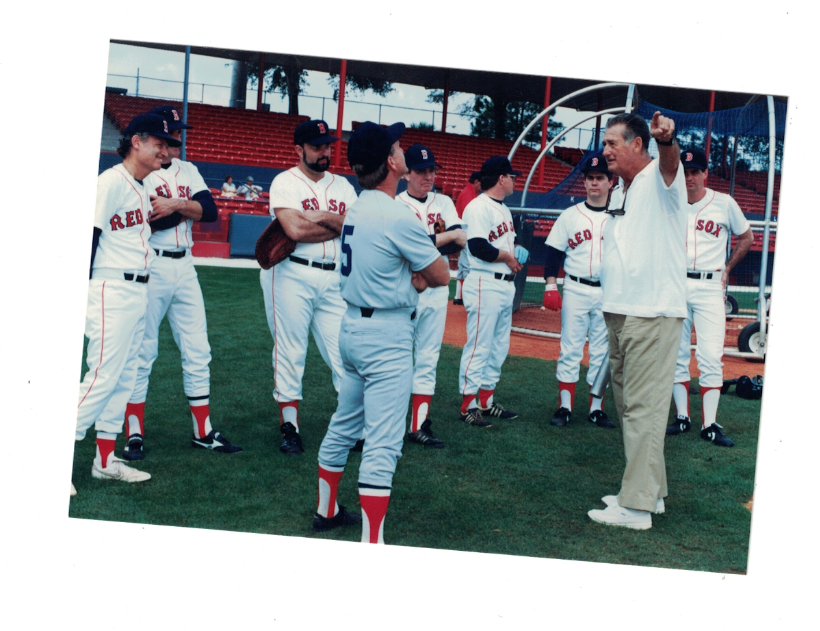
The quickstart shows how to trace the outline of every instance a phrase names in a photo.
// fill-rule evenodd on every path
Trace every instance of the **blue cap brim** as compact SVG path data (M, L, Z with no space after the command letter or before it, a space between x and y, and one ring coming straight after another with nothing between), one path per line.
M394 143L401 138L405 131L406 127L404 123L399 122L389 126L386 130L392 141Z

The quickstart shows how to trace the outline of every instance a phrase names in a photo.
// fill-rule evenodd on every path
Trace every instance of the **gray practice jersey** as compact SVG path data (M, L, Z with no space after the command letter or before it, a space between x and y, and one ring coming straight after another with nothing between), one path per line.
M411 283L411 271L420 271L433 263L441 256L426 233L413 210L404 204L377 190L365 190L347 212L342 233L341 295L352 306L380 309L392 309L417 306L419 295Z

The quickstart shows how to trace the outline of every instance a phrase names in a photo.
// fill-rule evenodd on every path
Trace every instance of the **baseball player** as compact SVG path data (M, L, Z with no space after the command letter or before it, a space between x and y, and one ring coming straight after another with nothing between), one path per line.
M150 375L158 353L159 326L163 318L167 315L174 339L181 352L184 389L191 413L193 429L192 446L224 453L235 453L243 450L212 428L210 417L210 377L209 364L211 360L204 301L191 254L193 221L212 222L218 218L218 210L208 188L195 165L179 159L179 148L169 148L169 160L145 179L153 208L150 224L152 232L147 243L156 256L151 272L152 280L148 287L148 305L135 387L126 408L128 440L123 456L129 460L144 460L144 414ZM163 117L173 138L181 140L182 129L193 129L182 121L178 110L170 106L160 106L148 112Z
M251 201L259 198L263 187L253 184L254 180L252 176L248 176L245 183L240 185L236 190L236 195L245 195L245 201Z
M673 395L677 413L675 421L667 427L666 435L675 435L688 431L691 426L689 415L689 375L691 332L693 324L697 334L696 359L701 374L699 381L702 400L702 420L701 438L720 446L730 447L734 445L733 441L722 434L722 426L715 422L723 381L722 360L725 331L725 294L728 277L731 271L746 255L753 241L752 229L735 200L728 195L716 192L705 186L708 170L707 156L698 149L681 151L681 159L684 169L688 202L688 212L686 246L687 259L688 315L684 321L677 362ZM738 236L737 246L726 262L726 253L730 232Z
M444 448L444 442L432 435L429 411L436 384L436 370L445 328L447 306L449 291L447 286L426 289L419 295L414 340L414 370L413 374L411 426L407 438L412 442L435 448ZM409 170L405 177L409 187L397 197L412 209L440 253L445 256L458 251L466 246L466 234L460 226L460 221L451 198L435 193L435 181L438 167L432 151L423 145L414 144L405 153L405 162Z
M472 426L485 427L492 425L484 416L505 419L516 419L518 415L494 402L494 390L501 373L501 368L509 349L513 301L515 293L514 276L521 270L529 255L525 248L515 243L515 233L511 213L502 201L514 192L516 177L522 173L513 170L508 159L502 155L489 158L482 166L480 178L482 193L466 207L463 218L467 226L470 272L464 282L463 291L464 305L468 313L467 328L467 343L464 347L460 365L459 386L462 397L461 420Z
M448 266L414 213L408 206L395 199L398 183L407 170L399 139L404 132L405 124L397 123L386 128L366 121L353 132L348 143L348 159L364 191L345 216L342 239L341 293L347 305L342 322L339 343L344 369L338 405L319 450L318 507L311 527L319 531L362 522L362 542L384 543L383 530L397 460L400 456L412 379L412 351L418 293L429 287L447 286L449 279ZM337 491L351 447L363 433L365 439L359 473L358 483L362 514L350 513L336 503Z
M86 362L88 369L80 386L75 440L83 440L90 425L95 424L97 449L91 472L94 478L119 480L132 483L150 479L150 474L131 468L113 454L117 435L122 431L126 404L134 387L148 295L149 272L155 256L148 243L149 232L148 223L152 210L145 178L168 158L168 145L179 146L179 142L171 136L163 117L145 114L134 118L125 129L118 150L123 162L103 172L98 179L85 331L88 341ZM77 493L72 482L71 495Z
M280 427L283 437L280 447L282 454L295 455L303 453L299 421L299 402L302 398L302 381L310 331L326 364L331 368L333 384L338 393L343 371L338 345L339 330L346 306L339 292L341 249L340 235L345 213L356 199L355 191L347 179L329 173L331 145L339 139L331 136L326 121L310 120L300 124L293 133L298 165L277 175L271 186L270 211L281 224L286 234L298 243L291 257L268 270L262 270L260 276L267 318L274 342L272 361L274 376L273 397L280 407Z
M474 171L470 176L468 183L458 195L455 206L460 220L467 205L480 194L481 190L480 177L480 171ZM456 290L453 305L463 305L463 298L462 294L463 282L469 271L468 251L464 248L459 254ZM463 223L461 228L466 229L466 227Z
M601 263L603 229L607 216L605 212L612 176L600 151L599 152L588 157L581 166L587 195L586 201L567 209L558 217L546 241L547 255L544 271L546 283L543 305L547 310L561 310L561 325L560 354L557 367L557 376L559 383L559 406L549 423L556 426L566 426L570 420L585 342L588 334L590 363L586 381L591 387L607 354L608 342L606 327L601 308L603 295L599 275ZM611 428L616 427L602 409L603 399L591 395L588 420L602 427ZM563 299L558 291L556 278L562 259L565 272Z

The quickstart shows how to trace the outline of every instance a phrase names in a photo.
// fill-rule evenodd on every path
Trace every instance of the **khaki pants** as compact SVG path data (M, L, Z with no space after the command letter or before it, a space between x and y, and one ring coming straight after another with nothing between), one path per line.
M673 388L678 345L680 340L683 318L658 317L646 318L609 313L604 314L609 336L609 347L613 393L623 432L626 466L618 499L621 506L632 509L654 511L657 499L667 496L667 481L663 449L670 402Z

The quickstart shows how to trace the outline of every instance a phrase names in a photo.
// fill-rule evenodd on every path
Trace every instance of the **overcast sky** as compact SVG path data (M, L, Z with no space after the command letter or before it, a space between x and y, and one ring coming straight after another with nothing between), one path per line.
M110 50L107 86L127 88L129 94L137 94L137 83L135 76L140 75L138 95L182 100L185 56L181 53L112 43ZM370 92L364 95L349 92L346 101L343 129L350 130L352 121L371 120L387 124L400 121L409 124L421 122L432 123L438 131L441 125L441 107L425 101L430 91L422 87L395 83L393 91L383 98ZM233 62L223 59L192 55L189 73L189 101L228 106L229 102L232 67ZM337 113L336 104L332 99L333 89L327 81L328 73L309 72L306 93L300 99L300 114L324 119L335 127ZM447 124L449 133L470 134L470 120L453 114L461 104L471 100L473 95L460 93L450 98ZM559 144L565 146L586 148L590 137L589 133L570 132ZM559 108L553 117L568 126L586 115L564 108ZM264 94L264 102L270 104L272 111L287 112L287 100L276 94ZM246 98L249 107L255 109L257 99L256 90L248 90ZM581 124L586 129L594 128L594 121Z

